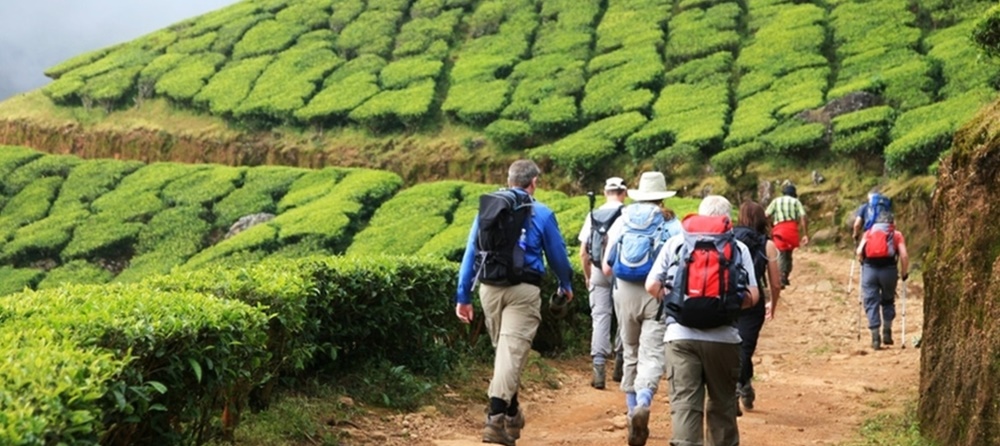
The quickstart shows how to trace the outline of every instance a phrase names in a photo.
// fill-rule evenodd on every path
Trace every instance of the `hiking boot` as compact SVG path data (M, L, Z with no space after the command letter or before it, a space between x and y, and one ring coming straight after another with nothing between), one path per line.
M501 444L507 446L515 446L515 439L508 434L505 428L506 415L502 413L494 415L488 415L484 426L483 433L482 442L486 443Z
M754 406L755 396L755 391L750 383L744 384L746 385L739 386L738 394L742 403L743 407L749 410L753 410Z
M623 378L623 374L624 362L623 353L619 352L616 356L613 374L612 381L617 382L621 382Z
M519 408L515 416L511 416L507 415L505 418L505 422L506 432L511 439L516 440L520 438L521 431L525 424L525 419L522 410Z
M648 406L637 406L628 420L628 446L643 446L645 445L649 435L648 423L650 414Z
M882 344L887 345L893 345L892 333L891 328L886 327L883 331L882 338Z
M606 371L605 364L593 364L593 377L591 385L593 387L596 389L605 389L606 375Z
M879 333L879 328L871 329L872 339L872 346L873 350L880 350L882 342L881 341L881 337Z

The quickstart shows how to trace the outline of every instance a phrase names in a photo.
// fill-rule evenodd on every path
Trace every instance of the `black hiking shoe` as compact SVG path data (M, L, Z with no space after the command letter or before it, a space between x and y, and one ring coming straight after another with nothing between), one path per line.
M482 440L483 443L501 444L507 446L515 446L515 439L509 435L505 427L506 415L503 413L493 415L488 415L484 426Z
M883 330L882 337L882 344L887 345L893 345L894 343L892 337L892 333L891 328L886 328Z
M875 328L871 329L872 339L872 346L873 350L880 350L882 342L881 337L879 333L879 328Z
M606 371L605 364L593 364L593 375L591 385L593 388L601 390L605 389L606 377Z
M742 404L743 408L747 409L748 411L753 410L754 406L755 398L755 391L751 384L749 383L743 385L737 384L737 395L739 400ZM743 413L740 411L740 415Z
M628 446L645 446L649 433L648 425L650 413L648 406L636 406L628 420Z
M617 352L616 356L613 374L612 381L617 382L621 382L623 378L623 371L624 363L623 352Z

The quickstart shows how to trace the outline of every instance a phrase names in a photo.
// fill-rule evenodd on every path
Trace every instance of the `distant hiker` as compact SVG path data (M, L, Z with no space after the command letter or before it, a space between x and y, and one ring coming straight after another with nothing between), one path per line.
M793 267L792 252L801 245L807 245L809 240L806 214L803 206L797 197L796 187L791 184L785 184L782 188L783 195L772 200L767 207L765 212L766 216L773 218L772 238L778 250L778 261L781 274L781 282L782 288L790 284L789 277ZM802 234L799 238L800 229Z
M897 280L901 277L904 284L908 278L909 261L904 236L895 228L894 221L876 223L866 231L856 251L862 266L861 282L862 300L872 337L872 348L879 351L881 345L893 345L891 324L895 317L895 296Z
M612 284L610 278L603 273L602 262L610 228L620 216L627 188L623 178L613 177L606 180L604 188L605 203L593 210L593 194L591 194L591 212L587 215L578 237L580 244L580 259L586 283L588 287L592 321L591 353L593 370L592 387L604 390L606 383L606 359L612 355L611 333L614 308L612 297ZM615 333L615 377L621 380L623 359L621 339L619 333Z
M483 431L483 442L514 446L525 423L517 398L522 370L526 363L533 339L541 321L541 282L546 270L542 253L558 278L560 290L572 301L571 268L564 241L554 214L548 207L532 199L541 170L531 160L519 160L511 164L508 173L508 190L483 195L480 199L480 214L473 222L459 272L457 295L456 314L463 323L470 323L474 317L472 293L477 282L486 326L496 351L493 374L488 391L489 401L488 413ZM508 206L494 205L506 201Z
M891 201L888 197L881 193L881 189L877 186L869 191L867 201L861 204L855 212L855 216L852 228L852 236L856 244L860 242L860 238L863 233L871 228L875 223L887 223L894 220L894 216L892 212Z
M751 308L757 304L759 297L751 254L746 245L737 240L730 229L731 204L723 196L709 195L702 200L698 213L684 218L684 233L671 238L660 252L645 283L646 290L652 295L665 300L664 307L667 315L665 336L671 412L672 445L739 445L736 386L740 360L741 339L734 322L741 308ZM691 277L700 277L704 280L687 280Z
M778 250L769 236L769 223L762 206L752 201L745 201L740 207L737 227L733 228L736 238L748 247L754 268L754 273L761 295L757 304L740 312L737 327L741 338L740 371L737 387L737 394L745 409L752 411L756 394L751 381L754 375L754 371L752 358L756 348L760 332L766 320L772 320L780 297L780 273L777 260Z
M635 202L624 207L621 216L612 226L609 232L609 244L604 256L603 271L607 276L615 275L613 298L623 344L624 367L621 388L625 393L628 413L628 445L633 446L644 445L648 437L649 408L664 371L663 350L663 336L665 327L660 318L660 300L645 292L645 281L660 248L667 239L683 231L673 212L663 205L663 201L677 193L667 190L664 174L657 172L645 172L641 175L637 189L629 189L627 194Z

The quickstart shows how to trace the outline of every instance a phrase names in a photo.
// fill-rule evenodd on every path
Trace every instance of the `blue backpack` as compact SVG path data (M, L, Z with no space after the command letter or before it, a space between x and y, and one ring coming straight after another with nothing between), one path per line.
M621 216L624 226L621 235L618 239L609 256L609 264L613 261L612 268L614 276L620 279L632 282L644 282L664 242L673 235L668 227L669 222L664 219L661 208L653 204L637 203L624 208Z
M892 213L891 200L887 197L881 194L873 194L863 210L863 227L864 231L868 231L877 223L891 223L894 219Z

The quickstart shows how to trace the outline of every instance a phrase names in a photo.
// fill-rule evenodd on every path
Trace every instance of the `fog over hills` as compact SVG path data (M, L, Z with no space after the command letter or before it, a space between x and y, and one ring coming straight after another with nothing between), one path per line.
M75 55L132 39L185 19L237 2L238 0L35 0L31 1L0 1L0 100L46 85L51 80L43 74L44 70Z

